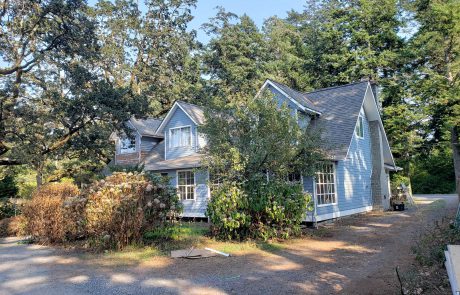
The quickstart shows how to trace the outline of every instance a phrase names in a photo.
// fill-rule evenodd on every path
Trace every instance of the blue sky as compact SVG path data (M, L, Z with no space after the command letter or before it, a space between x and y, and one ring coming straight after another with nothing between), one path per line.
M241 15L245 13L253 19L257 25L261 28L264 20L274 15L283 18L287 16L287 11L293 9L297 11L303 10L303 7L306 2L305 0L198 0L196 9L192 11L194 18L189 27L196 30L198 34L197 36L199 41L205 43L210 39L200 28L201 24L206 22L217 13L216 6L222 6L228 11Z

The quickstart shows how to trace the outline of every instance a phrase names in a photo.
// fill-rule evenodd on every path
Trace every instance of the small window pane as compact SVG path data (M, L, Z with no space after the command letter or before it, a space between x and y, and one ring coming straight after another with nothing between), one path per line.
M318 205L331 204L336 203L335 185L334 164L328 163L324 163L320 165L319 170L316 174L316 196Z

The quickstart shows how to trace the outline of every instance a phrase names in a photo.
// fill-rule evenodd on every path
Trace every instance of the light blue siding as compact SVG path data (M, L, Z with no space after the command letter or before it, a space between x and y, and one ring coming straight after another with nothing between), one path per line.
M195 169L195 200L181 200L184 206L183 215L185 217L205 217L205 213L207 205L208 199L208 192L209 192L207 183L208 179L208 175L207 171ZM159 173L168 173L168 177L170 178L170 185L173 187L177 187L177 172L182 170L169 170L167 171L162 171Z
M338 199L336 205L332 205L317 207L317 215L326 214L341 211L356 209L372 205L371 183L372 161L370 133L369 124L362 109L360 114L363 116L364 134L364 138L358 138L354 132L347 159L335 163L336 171L336 175L337 195Z
M284 104L291 110L291 114L295 117L298 110L298 106L273 87L270 85L268 86L269 90L273 93L274 97L277 101L278 102L278 106L280 107Z
M196 126L193 122L184 111L178 107L173 114L165 127L166 152L165 157L168 160L190 155L196 151L197 140L196 131L197 130ZM170 128L184 127L186 126L191 126L192 146L171 148L169 146Z
M313 194L313 184L314 186L313 177L311 176L304 176L303 179L303 187L304 191L309 193Z

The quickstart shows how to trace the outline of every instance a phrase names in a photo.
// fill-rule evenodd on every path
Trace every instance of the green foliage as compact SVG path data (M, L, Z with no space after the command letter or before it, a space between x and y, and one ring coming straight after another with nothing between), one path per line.
M16 204L7 199L2 200L1 198L0 200L0 219L12 217L21 213L21 207L16 205Z
M19 190L16 182L15 175L7 175L2 179L0 181L0 199L9 197L11 198L16 196Z
M271 94L267 92L246 100L240 100L237 106L216 99L213 106L206 110L207 121L201 130L208 140L206 150L205 165L209 168L210 173L220 177L224 184L217 191L213 191L211 200L208 205L207 213L213 224L213 234L224 239L253 239L285 238L299 233L299 226L307 210L308 198L302 191L301 185L288 182L288 174L313 175L316 164L325 157L318 145L320 130L310 128L301 128L289 109L284 104L280 108Z
M249 238L267 240L273 238L288 238L300 234L300 224L305 219L306 210L311 210L311 196L304 193L300 184L295 184L279 181L271 181L262 185L258 182L254 182L245 185L240 189L236 184L226 184L221 186L213 193L207 209L207 215L210 219L212 223L211 229L213 234L222 239L230 239L243 240Z
M231 103L235 96L245 97L254 95L257 89L257 85L261 85L265 79L264 74L265 65L268 60L268 53L266 44L263 35L252 20L246 15L239 17L232 13L227 12L220 6L219 11L215 17L211 19L209 23L204 24L203 27L208 34L213 36L206 48L203 55L204 73L210 76L208 83L210 87L207 91L212 95L218 94L225 98L229 95L228 102Z
M414 161L413 170L411 179L413 192L416 193L453 193L455 190L455 177L452 158L452 151L448 148L440 149L442 148L435 148L427 155L422 155Z

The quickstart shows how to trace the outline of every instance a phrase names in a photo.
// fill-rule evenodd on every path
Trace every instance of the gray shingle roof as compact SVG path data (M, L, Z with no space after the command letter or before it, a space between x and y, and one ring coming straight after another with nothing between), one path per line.
M142 162L144 166L145 170L152 171L168 170L175 169L196 168L201 166L202 154L195 153L191 155L173 159L167 160L164 159L164 152L165 144L163 140L161 143L154 147L144 159Z
M287 94L290 98L296 101L301 105L306 108L314 111L320 113L322 113L322 109L315 105L306 95L306 94L293 89L285 85L275 81L271 80L268 80L272 83L277 87Z
M314 120L316 126L322 130L325 141L331 156L335 159L344 159L347 155L348 150L355 128L356 124L369 82L364 81L341 86L326 88L306 93L304 94L319 108L324 110L321 116Z
M205 118L203 108L197 105L181 101L177 101L177 104L181 106L186 113L199 125L200 125L204 124Z
M137 119L133 117L129 121L134 128L143 136L150 136L155 137L162 136L162 134L155 133L157 129L163 120L160 119L149 118L145 119Z

